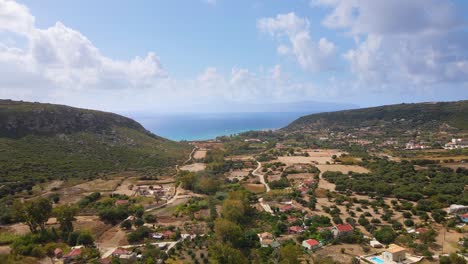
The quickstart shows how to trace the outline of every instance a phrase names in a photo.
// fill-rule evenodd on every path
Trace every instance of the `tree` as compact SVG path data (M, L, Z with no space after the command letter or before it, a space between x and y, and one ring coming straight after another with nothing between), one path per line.
M210 258L212 263L235 264L241 264L248 263L248 259L244 256L240 250L231 247L225 244L217 243L210 247Z
M76 221L75 216L78 211L78 208L77 208L73 206L66 205L62 205L57 207L53 210L58 222L59 222L61 231L66 234L73 232L73 222L75 219Z
M26 222L32 233L38 232L37 231L38 226L41 230L45 230L45 224L48 220L52 213L52 205L49 199L43 198L39 198L39 199L28 201L24 203L16 202L13 207L14 209L14 215L17 220Z
M135 218L134 225L137 227L139 227L144 225L144 222L142 218L137 218L136 220Z
M92 236L89 232L85 231L83 232L81 232L77 239L77 244L79 245L83 245L87 247L92 246L94 244L94 240Z
M432 229L431 229L426 232L419 234L419 238L423 243L428 244L434 242L435 242L435 237L436 239L437 233Z
M123 220L125 221L121 222L120 226L122 229L126 229L127 230L131 229L132 225L131 221L127 219L128 220Z
M286 245L280 249L280 263L289 264L297 264L301 263L300 258L302 257L303 253L301 249L298 245L294 244L289 244L287 245Z
M222 216L227 219L231 221L239 223L240 222L241 222L244 216L244 207L242 201L238 200L235 200L229 199L224 201L222 209Z
M439 261L440 264L465 264L468 262L462 257L455 253L452 253L448 256L442 256Z
M393 242L396 239L397 235L395 231L389 226L382 226L380 229L375 232L375 238L380 242L385 244L389 244Z
M240 226L233 222L226 219L220 218L219 218L215 220L214 229L215 232L218 239L224 243L231 243L231 245L235 245L241 240L242 234L243 234Z

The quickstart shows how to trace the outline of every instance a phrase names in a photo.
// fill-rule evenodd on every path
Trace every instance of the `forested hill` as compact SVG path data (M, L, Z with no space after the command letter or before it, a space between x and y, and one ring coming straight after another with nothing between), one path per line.
M144 133L149 134L140 124L133 120L116 114L92 110L82 109L60 105L13 101L9 100L0 100L0 136L5 137L19 138L28 135L43 135L68 134L78 132L105 133L110 131L114 127L124 127Z
M401 104L359 109L314 114L301 117L281 130L291 132L305 130L319 130L323 129L338 130L343 130L351 128L368 127L377 127L390 129L399 129L403 130L408 129L437 129L441 127L445 127L449 129L455 129L464 130L468 129L468 100L451 102Z
M116 114L59 105L0 100L0 197L22 190L27 189L39 182L55 179L84 178L93 178L100 173L114 172L128 170L143 170L147 173L157 173L173 167L187 157L192 148L186 144L174 142L152 134L136 121Z

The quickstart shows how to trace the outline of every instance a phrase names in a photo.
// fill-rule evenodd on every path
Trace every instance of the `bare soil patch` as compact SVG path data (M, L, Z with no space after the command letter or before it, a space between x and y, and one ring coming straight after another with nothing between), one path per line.
M204 159L206 157L207 151L208 150L202 149L195 151L194 155L193 153L193 158L196 159Z
M346 174L351 171L351 172L362 173L367 173L370 171L369 170L363 167L355 165L347 165L335 164L332 164L328 165L318 165L315 167L319 168L322 173L328 171L332 171L341 172L345 174Z
M206 167L207 166L203 163L195 163L191 164L183 166L180 167L180 170L184 170L194 172L196 172L204 170Z

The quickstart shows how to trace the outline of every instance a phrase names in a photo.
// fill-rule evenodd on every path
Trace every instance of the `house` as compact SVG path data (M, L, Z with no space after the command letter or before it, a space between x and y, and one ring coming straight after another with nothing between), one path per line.
M313 186L314 182L314 180L305 180L304 179L303 184L310 187Z
M294 209L292 205L291 204L287 204L285 205L280 208L280 212L286 212L290 211Z
M354 228L349 224L341 224L334 226L331 230L335 238L347 235L353 232Z
M119 206L128 204L130 202L127 200L117 200L115 203L116 206Z
M382 248L383 246L380 242L374 239L370 241L370 246L374 248Z
M135 262L137 258L136 253L130 251L122 248L118 248L111 254L113 258L118 258L120 263L124 264L125 263L133 263Z
M267 247L271 245L273 243L274 239L273 235L271 233L267 232L257 234L257 235L259 238L260 243L262 247Z
M382 254L384 262L385 263L399 263L405 260L406 258L406 249L395 244L390 244L388 248Z
M288 231L291 233L295 234L304 232L304 228L300 226L292 226L288 228Z
M453 214L468 213L468 206L453 204L447 209L447 211L449 214Z
M459 138L453 138L452 141L446 144L445 143L444 149L459 149L468 148L468 140L463 139Z
M415 231L416 234L423 234L429 231L427 228L419 227L421 228L417 228Z
M163 239L164 237L162 233L152 233L151 236L152 238L156 239L160 240L158 239Z
M464 214L459 216L461 221L465 223L468 223L468 213L466 213Z
M164 238L164 239L168 239L172 237L171 236L175 235L173 234L175 233L169 230L165 230L167 231L163 231L162 234Z
M307 187L303 186L301 187L300 187L297 189L300 193L302 195L308 194L307 193L309 189Z
M59 248L56 248L54 251L54 256L58 259L62 258L63 254L63 250Z
M81 255L82 249L80 248L75 248L67 254L63 256L63 263L65 264L70 263L74 260L80 257Z
M307 239L309 240L305 240L302 242L302 246L308 250L311 250L316 249L320 247L320 243L317 240L313 239Z

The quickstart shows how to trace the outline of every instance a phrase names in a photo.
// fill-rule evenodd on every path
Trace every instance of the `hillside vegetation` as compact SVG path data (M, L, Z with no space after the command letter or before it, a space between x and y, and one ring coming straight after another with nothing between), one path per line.
M410 129L431 130L442 128L460 130L464 130L468 129L468 101L466 101L409 104L401 104L341 111L315 114L304 116L296 120L281 130L289 132L304 130L314 130L327 129L335 131L345 130L350 128L379 127L380 129L397 130L406 130Z
M24 190L30 190L36 183L54 179L62 179L77 178L90 179L101 173L128 170L141 170L157 172L173 166L187 157L191 149L188 145L171 141L157 136L144 129L138 122L120 115L59 105L0 100L0 198Z

